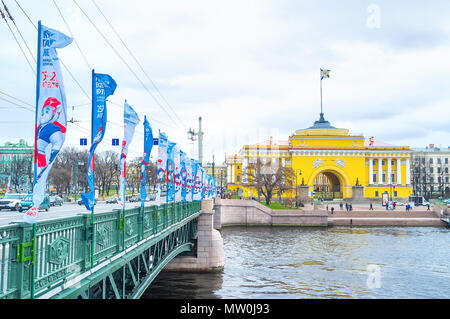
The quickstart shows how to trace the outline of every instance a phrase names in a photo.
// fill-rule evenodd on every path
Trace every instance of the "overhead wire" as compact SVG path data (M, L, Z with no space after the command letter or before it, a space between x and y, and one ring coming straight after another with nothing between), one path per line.
M125 65L147 92L155 101L166 114L172 122L176 125L178 125L176 121L174 121L174 120L168 112L161 104L151 91L149 90L145 84L138 76L131 67L120 54L107 38L87 14L81 7L76 0L73 0L73 1L83 14L97 31L107 43L115 53Z
M175 112L170 104L162 94L154 82L149 76L145 70L137 59L133 53L125 43L121 36L119 34L110 22L101 9L94 0L91 0L100 13L106 21L116 35L119 39L130 55L139 67L143 73L147 78L163 100L175 115L180 122L185 126L185 125L176 112Z
M25 53L17 38L7 20L2 10L0 8L0 13L2 17L6 23L17 44L18 45L20 50L25 58L27 62L27 63L32 71L33 74L36 75L36 71L33 67Z

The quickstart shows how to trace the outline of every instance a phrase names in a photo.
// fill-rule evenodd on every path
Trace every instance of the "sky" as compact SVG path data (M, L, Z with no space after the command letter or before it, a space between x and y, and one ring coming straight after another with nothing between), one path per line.
M11 13L19 31L9 20L9 24L34 69L35 64L22 40L22 35L35 59L37 35L34 25L40 19L44 25L74 37L75 42L57 52L67 69L62 67L68 105L67 117L76 121L67 128L65 146L80 147L79 138L90 138L90 116L91 70L112 75L118 86L108 105L108 123L105 138L96 151L120 148L111 144L111 138L123 138L123 103L125 99L138 113L141 119L128 153L129 157L143 156L143 116L147 116L156 138L160 129L191 157L198 158L197 142L188 139L188 129L198 131L199 117L202 117L203 145L203 162L222 163L226 155L236 154L244 144L251 144L270 139L286 140L297 130L311 126L320 116L320 68L331 70L329 78L323 80L323 113L332 126L349 129L349 133L400 146L423 147L431 143L442 148L450 147L450 62L450 1L373 1L227 0L158 1L78 0L3 0ZM25 139L32 145L34 138L34 118L36 77L3 19L0 26L0 143ZM153 161L158 151L154 146L152 153ZM26 12L31 21L25 16L20 7Z

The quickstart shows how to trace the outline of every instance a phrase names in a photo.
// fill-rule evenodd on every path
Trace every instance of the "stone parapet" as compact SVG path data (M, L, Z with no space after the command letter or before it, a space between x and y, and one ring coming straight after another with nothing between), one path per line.
M198 219L198 225L197 229L198 233L196 249L196 256L178 256L168 263L163 271L204 272L222 270L224 265L224 256L223 239L219 231L213 228L213 221L214 211L212 210L213 204L213 200L204 200L202 203L202 213Z

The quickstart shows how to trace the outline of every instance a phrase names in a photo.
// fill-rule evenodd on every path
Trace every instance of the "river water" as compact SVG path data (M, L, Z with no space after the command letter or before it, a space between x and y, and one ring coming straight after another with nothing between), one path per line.
M220 231L224 241L225 264L223 272L197 274L164 272L157 277L142 297L144 299L160 299L175 298L190 299L269 298L273 299L326 298L450 298L450 229L435 227L333 227L324 229L297 227L227 227Z

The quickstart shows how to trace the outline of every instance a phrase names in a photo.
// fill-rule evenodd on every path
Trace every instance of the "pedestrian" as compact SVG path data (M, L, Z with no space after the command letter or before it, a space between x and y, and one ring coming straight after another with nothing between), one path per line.
M373 206L371 202L370 204L370 206L369 210L373 210Z
M331 207L331 214L335 213L334 212L334 207Z
M393 205L394 211L396 207L396 202L394 200Z
M340 210L343 210L343 205L341 201L339 205L340 206Z
M430 209L430 204L427 204L427 211L431 210Z
M349 207L350 211L352 211L352 204L350 204Z
M350 210L349 209L348 203L345 204L346 208L346 211Z
M327 204L326 209L328 212L328 206Z

